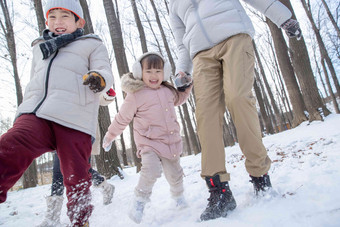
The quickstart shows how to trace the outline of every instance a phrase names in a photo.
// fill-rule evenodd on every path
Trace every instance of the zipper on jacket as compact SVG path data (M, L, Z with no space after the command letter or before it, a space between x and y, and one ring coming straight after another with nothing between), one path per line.
M51 66L58 53L58 49L55 54L51 60L50 60L47 71L46 75L45 86L46 89L45 90L44 97L43 98L33 111L34 114L36 114L37 110L38 110L45 100L47 96L48 90L48 85L50 73Z

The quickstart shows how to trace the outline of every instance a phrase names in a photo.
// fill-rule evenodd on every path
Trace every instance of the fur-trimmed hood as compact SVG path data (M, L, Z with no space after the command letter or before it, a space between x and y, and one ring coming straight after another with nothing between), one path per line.
M141 80L136 79L134 78L132 73L130 72L125 74L124 74L121 79L121 86L123 91L127 93L134 93L140 90L146 86L144 82Z

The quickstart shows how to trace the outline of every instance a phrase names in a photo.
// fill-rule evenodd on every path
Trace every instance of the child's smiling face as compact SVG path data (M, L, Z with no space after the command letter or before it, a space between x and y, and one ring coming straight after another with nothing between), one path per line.
M75 16L72 12L62 9L52 9L48 14L47 22L46 23L48 26L50 31L57 35L65 34L69 34L74 32L79 28L83 28L84 26L83 20L79 19L78 21L75 21Z
M163 68L159 69L157 69L153 67L151 68L147 68L147 64L148 65L146 61L142 61L142 79L147 86L153 89L157 89L161 86L160 85L164 79L164 72Z

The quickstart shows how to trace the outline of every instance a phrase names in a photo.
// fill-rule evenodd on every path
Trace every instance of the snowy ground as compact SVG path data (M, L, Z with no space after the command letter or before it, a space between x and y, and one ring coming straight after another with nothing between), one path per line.
M295 129L263 138L273 163L269 173L275 192L259 199L254 198L251 183L244 167L244 160L237 145L226 149L227 160L226 165L232 177L230 184L238 206L228 217L204 222L197 222L207 203L208 191L203 181L200 177L200 155L185 157L181 160L185 175L184 181L186 198L189 204L188 208L181 210L177 210L169 194L169 187L164 176L157 181L154 190L151 203L147 205L144 218L140 225L135 224L128 218L127 214L132 197L134 188L138 179L138 174L135 174L135 168L124 169L125 179L121 180L117 177L112 178L108 181L116 186L116 191L112 203L106 206L102 205L102 197L99 189L92 188L95 209L90 219L90 226L94 227L111 226L142 226L166 226L170 227L211 226L259 226L263 227L284 226L297 227L326 226L340 226L340 115L332 114L322 122L314 122L308 126L306 122ZM35 226L42 221L46 207L44 196L50 192L50 184L33 188L9 193L7 201L0 205L0 226L12 227L23 226ZM64 199L61 221L65 225L69 223L66 213L66 199Z

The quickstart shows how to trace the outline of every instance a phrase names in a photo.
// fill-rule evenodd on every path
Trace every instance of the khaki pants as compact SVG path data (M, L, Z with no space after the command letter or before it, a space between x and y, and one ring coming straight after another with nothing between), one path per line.
M198 134L200 139L202 150L202 177L220 175L221 181L230 181L230 175L226 172L225 161L225 154L222 134L223 118L226 105L231 115L236 128L239 144L242 151L246 158L245 164L247 172L251 175L257 177L267 173L270 167L271 161L267 155L267 152L262 142L262 138L256 106L256 101L252 93L252 89L254 80L254 52L251 37L246 34L238 34L224 41L210 49L197 54L193 60L193 64L194 70L193 75L196 100L196 115L198 127Z
M140 173L139 181L135 189L135 195L137 198L137 200L148 202L152 192L152 189L157 179L161 177L162 169L163 166L164 175L170 186L170 190L172 197L176 198L182 195L184 190L183 185L183 170L180 164L180 158L172 159L168 159L158 156L154 151L149 151L141 154L142 163L142 167Z

